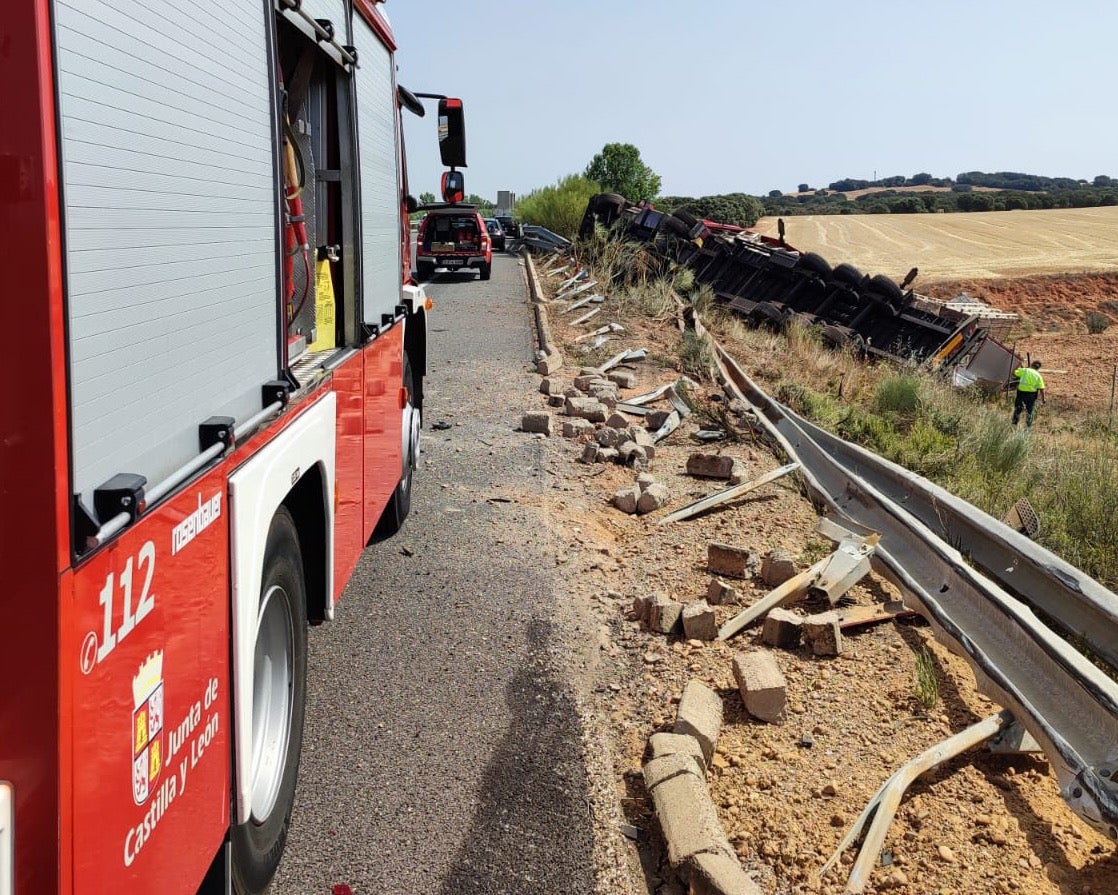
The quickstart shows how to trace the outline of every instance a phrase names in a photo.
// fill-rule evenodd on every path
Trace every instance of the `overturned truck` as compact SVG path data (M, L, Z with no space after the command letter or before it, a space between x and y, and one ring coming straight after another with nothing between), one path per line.
M698 283L708 286L722 304L755 325L781 330L794 321L818 329L825 343L868 355L924 364L944 371L957 384L999 389L1022 362L1003 342L1017 316L965 297L946 302L918 294L907 287L918 274L914 267L901 285L885 275L866 275L849 263L831 264L818 254L798 251L780 238L768 237L746 229L699 218L682 209L667 213L647 204L635 204L616 194L600 194L590 199L580 229L580 238L588 238L599 224L649 244L650 250L690 267Z

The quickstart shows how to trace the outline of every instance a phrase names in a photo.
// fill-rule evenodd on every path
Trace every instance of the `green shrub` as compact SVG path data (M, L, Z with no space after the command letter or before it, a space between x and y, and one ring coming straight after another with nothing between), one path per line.
M899 461L905 467L924 476L931 478L950 472L956 461L956 440L938 429L931 421L922 418L915 421L900 447L901 453Z
M1097 448L1071 454L1052 466L1039 493L1030 497L1042 520L1041 540L1044 545L1092 576L1112 585L1118 578L1118 554L1114 549L1114 534L1118 527L1118 459L1111 453Z
M910 415L919 410L923 396L923 381L914 375L902 373L882 379L875 390L874 399L874 409L879 413L892 413Z
M839 420L837 431L842 438L856 442L895 462L899 462L898 435L895 426L889 421L881 416L855 406L849 408L846 414Z
M922 706L927 709L933 708L939 700L939 689L934 660L926 648L922 648L916 657L914 694Z
M691 330L686 330L682 334L679 352L680 365L684 373L699 381L709 380L716 362L713 350L707 340L698 336Z
M590 197L603 192L598 184L581 175L573 174L561 179L554 185L534 190L516 203L515 214L523 222L539 225L571 240L575 239Z
M1085 315L1085 322L1087 330L1089 334L1099 334L1104 332L1110 325L1110 320L1106 315L1092 310Z

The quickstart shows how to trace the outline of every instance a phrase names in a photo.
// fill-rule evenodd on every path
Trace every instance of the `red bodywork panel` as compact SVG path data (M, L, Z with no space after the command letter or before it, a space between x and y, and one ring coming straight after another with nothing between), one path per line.
M47 0L13 4L0 19L0 83L5 84L4 123L0 130L0 227L9 264L7 288L11 296L22 296L18 337L6 339L6 374L0 382L0 491L4 509L0 526L0 555L6 575L3 598L3 643L0 647L0 678L4 683L4 697L0 702L0 778L13 784L16 820L15 890L19 893L43 893L69 888L68 862L60 860L60 838L68 841L70 818L64 808L69 744L60 737L67 697L64 677L59 674L60 573L68 564L66 368L63 325L58 184L49 9Z
M395 325L364 349L364 486L363 507L365 533L371 534L396 486L402 470L402 412L401 387L404 326Z
M229 592L229 546L226 478L231 464L222 464L136 523L65 579L65 595L71 604L62 656L63 675L72 676L73 804L74 892L144 891L157 879L160 893L193 893L215 854L229 824L230 797Z

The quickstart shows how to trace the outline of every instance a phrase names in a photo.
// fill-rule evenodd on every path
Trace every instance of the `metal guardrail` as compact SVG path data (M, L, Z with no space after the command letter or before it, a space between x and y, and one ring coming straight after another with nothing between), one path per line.
M844 465L908 511L947 543L965 545L967 558L998 583L1053 620L1064 633L1083 639L1099 656L1118 669L1118 596L1077 568L995 518L922 477L863 448L843 440L785 409L803 430Z
M759 422L791 459L802 463L801 473L814 500L847 527L880 533L881 539L874 557L874 568L903 589L932 626L938 638L969 662L981 691L1010 711L1037 741L1051 762L1063 797L1075 813L1116 842L1118 836L1118 685L1036 616L1028 606L970 565L957 549L864 474L865 465L852 462L850 452L836 450L833 439L824 439L757 387L716 341L714 345L726 385L756 411ZM969 533L968 550L992 554L1004 533L990 534L978 523ZM1059 574L1034 565L1037 574L1055 588L1061 587ZM917 490L918 483L907 479L907 487ZM1104 624L1113 636L1114 622ZM920 498L934 504L931 494Z

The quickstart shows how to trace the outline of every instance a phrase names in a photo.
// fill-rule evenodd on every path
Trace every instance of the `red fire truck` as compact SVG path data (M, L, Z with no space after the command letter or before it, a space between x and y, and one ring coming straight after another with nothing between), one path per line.
M377 0L273 0L212 4L167 0L16 0L0 19L0 219L11 341L0 409L0 487L3 565L0 724L0 894L263 892L278 866L291 813L303 730L308 626L327 620L368 539L397 529L408 513L419 434L429 301L412 279L400 109L423 113L421 102L395 83L394 35ZM446 196L461 195L465 160L461 102L442 98L438 120Z

